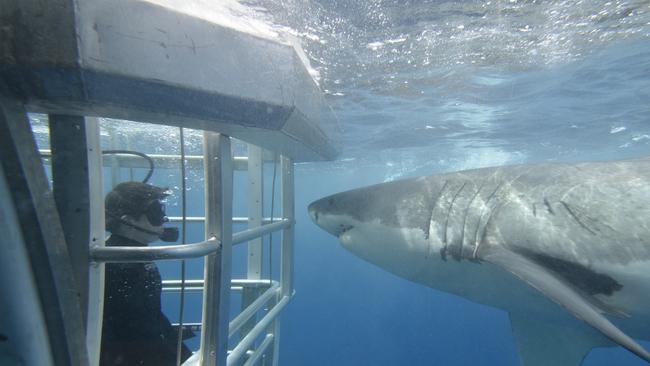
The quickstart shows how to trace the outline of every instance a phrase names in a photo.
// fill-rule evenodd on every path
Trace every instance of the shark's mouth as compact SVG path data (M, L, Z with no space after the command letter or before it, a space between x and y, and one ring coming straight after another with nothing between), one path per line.
M350 225L340 224L339 227L338 231L335 234L339 239L341 235L348 231L353 229L354 227L354 225Z

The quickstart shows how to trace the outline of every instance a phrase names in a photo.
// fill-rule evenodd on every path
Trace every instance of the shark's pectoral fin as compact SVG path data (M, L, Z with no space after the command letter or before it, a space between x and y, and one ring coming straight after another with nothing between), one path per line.
M600 332L609 339L627 349L646 361L650 362L650 354L642 347L619 329L601 314L601 309L596 308L590 301L554 273L521 255L505 249L494 248L482 256L484 260L501 267L513 274L564 308L576 317L582 320Z
M514 337L517 345L519 357L523 366L573 366L580 365L583 359L592 348L603 344L602 339L593 336L599 333L585 334L584 329L578 329L574 327L562 327L561 325L540 321L527 314L520 314L510 313L510 319Z

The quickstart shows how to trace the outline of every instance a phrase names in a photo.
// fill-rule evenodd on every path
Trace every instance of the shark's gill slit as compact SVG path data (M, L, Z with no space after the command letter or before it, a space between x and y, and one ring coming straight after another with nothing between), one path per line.
M453 208L455 202L459 195L467 184L467 182L464 182L461 186L459 190L456 192L451 201L448 209L445 222L444 233L444 239L443 241L445 253L448 249L448 234L447 236L448 229L449 219L451 215ZM459 260L459 258L454 257L455 259ZM453 257L453 252L452 255Z
M545 206L546 206L547 210L550 214L555 215L555 213L550 204L547 197L544 197L543 201Z
M433 219L434 215L434 211L436 208L441 197L442 197L443 193L447 186L448 182L449 181L445 180L440 190L438 195L436 197L432 202L428 221L429 224L425 232L425 239L429 241L428 249L427 258L431 256L432 250L433 242L430 238L430 234L431 226L434 224Z
M560 202L573 219L583 228L593 235L596 235L596 232L591 229L579 219L579 218L569 206L567 203L561 200Z
M478 188L474 194L469 201L467 205L463 216L463 220L461 230L461 235L459 252L459 256L461 256L462 257L465 238L465 231L467 219L471 207L476 198L480 193L485 183L485 180L483 180Z
M476 259L480 244L484 240L486 231L490 220L492 210L490 209L489 205L493 198L496 194L499 189L503 186L503 182L500 182L488 197L484 203L483 207L479 216L474 237L474 249L472 254L472 258ZM479 242L479 232L481 227L481 223L486 212L486 211L490 212L487 220L484 227L483 234L481 235L481 239Z

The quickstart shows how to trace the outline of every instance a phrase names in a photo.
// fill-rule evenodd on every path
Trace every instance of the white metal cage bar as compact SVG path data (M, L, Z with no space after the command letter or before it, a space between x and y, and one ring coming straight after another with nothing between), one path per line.
M262 149L256 145L248 144L248 229L259 227L264 223L263 214L263 170ZM262 268L262 239L260 238L251 239L248 244L247 274L247 278L252 279L260 279Z
M232 172L230 138L211 132L204 132L205 209L206 213L205 233L207 237L214 236L221 239L221 250L206 257L204 275L203 310L202 319L203 325L201 334L200 361L202 365L224 365L226 357L228 344L227 329L221 325L228 319L230 292L232 237Z
M105 247L104 237L105 233L102 162L99 124L97 119L92 117L86 117L86 137L88 152L88 162L90 229L89 248L91 252L96 249ZM90 262L89 269L88 298L88 314L86 340L90 364L99 365L103 315L104 284L105 276L105 266L103 262Z
M103 165L111 168L111 178L113 187L118 183L119 175L116 173L119 168L146 168L148 167L142 158L130 154L122 153L115 153L103 160ZM180 155L166 154L146 154L156 162L158 168L169 169L178 169L180 166ZM186 163L186 169L202 169L204 157L199 155L188 155L185 157ZM237 170L242 171L247 169L249 157L244 156L232 156L233 170ZM43 159L50 159L52 155L51 149L40 149L39 151ZM117 145L111 145L111 149L117 149ZM114 132L109 131L109 136ZM96 119L90 117L86 119Z

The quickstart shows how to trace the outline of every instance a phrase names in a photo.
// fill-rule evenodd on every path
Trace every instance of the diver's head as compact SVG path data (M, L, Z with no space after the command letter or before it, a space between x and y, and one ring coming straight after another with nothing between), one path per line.
M113 234L120 235L146 245L151 242L159 239L165 241L172 242L178 239L178 228L164 228L163 224L168 221L165 211L165 207L162 201L169 194L167 189L139 182L125 182L117 185L105 198L106 230Z

